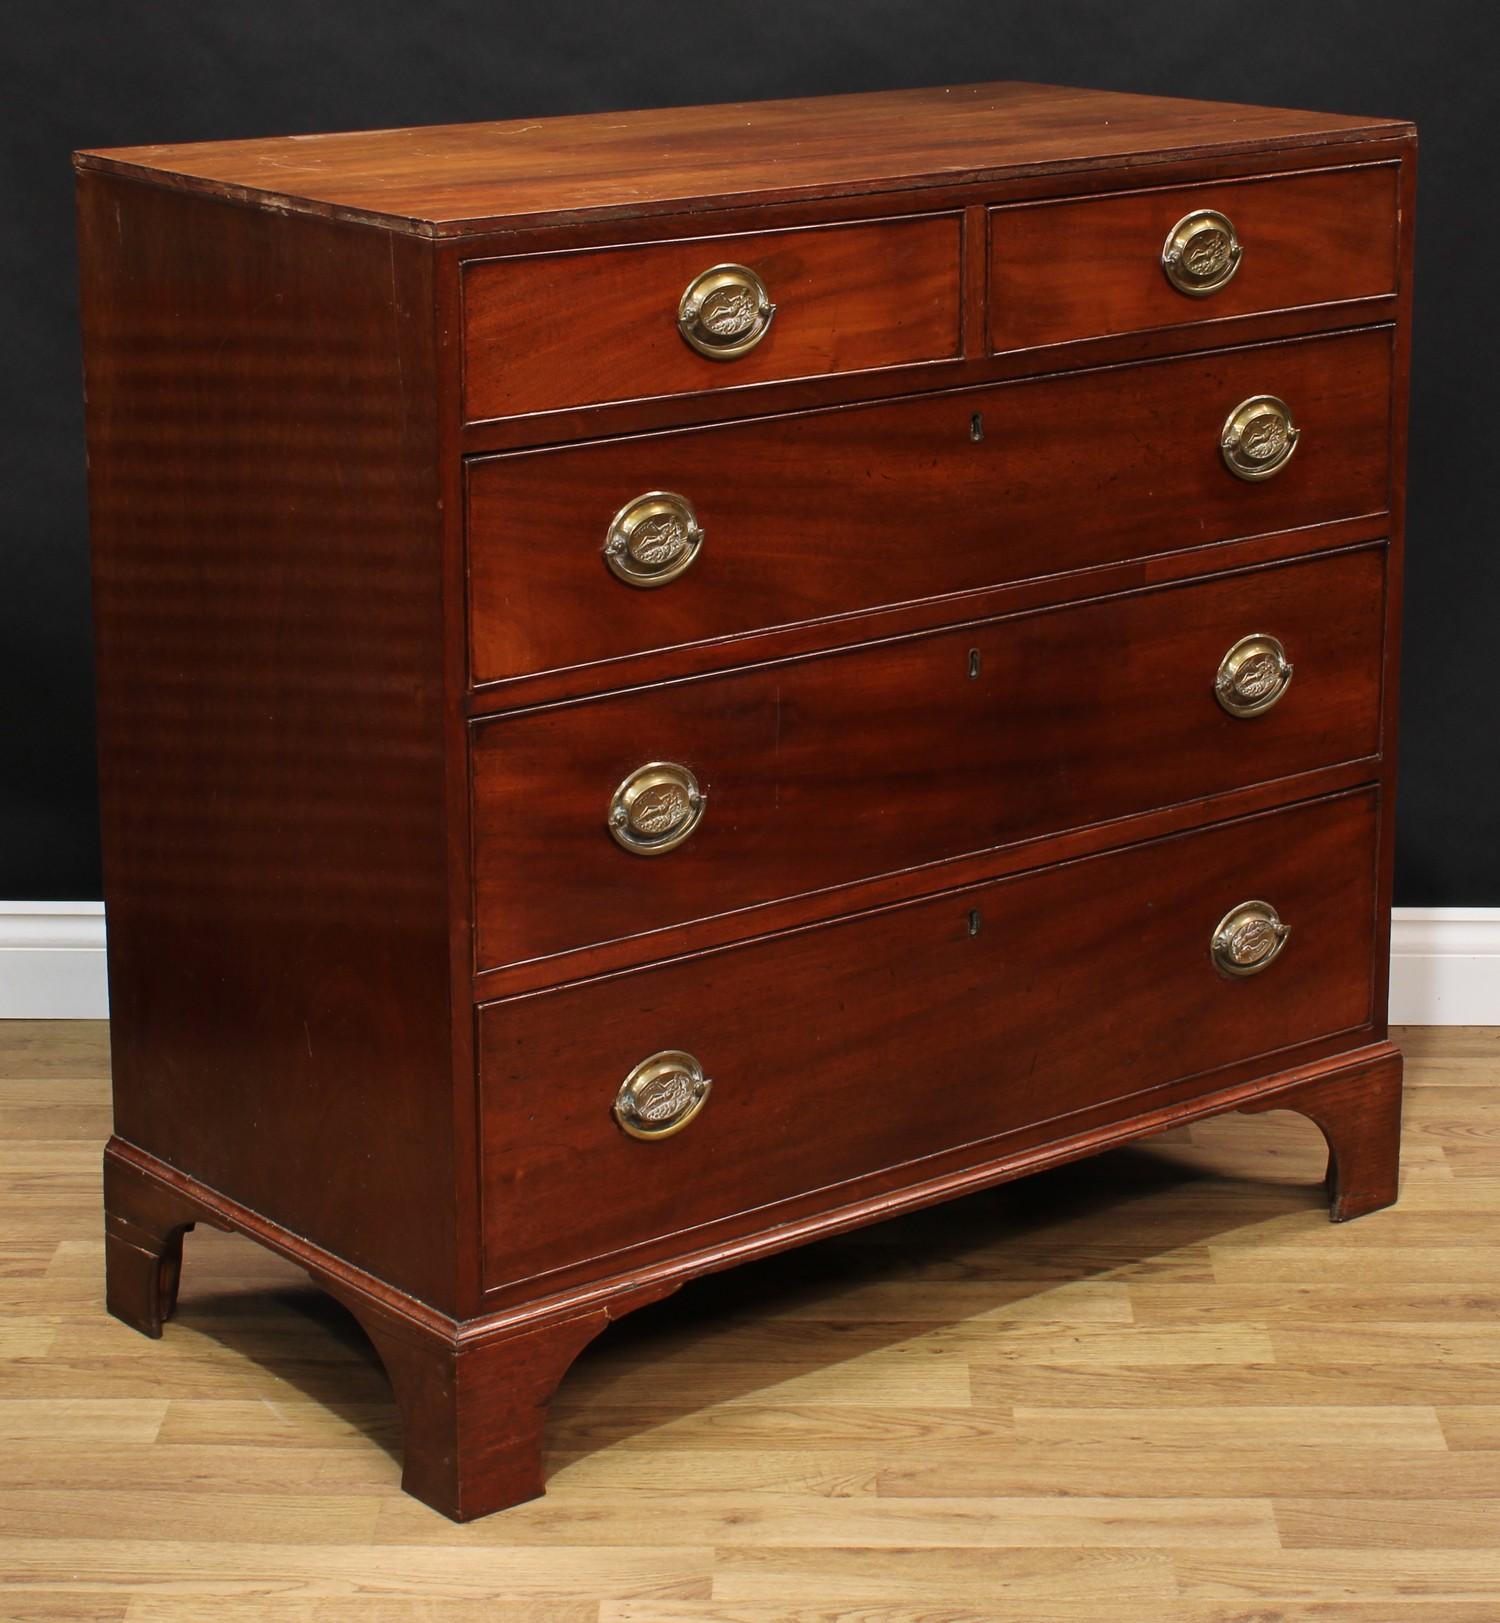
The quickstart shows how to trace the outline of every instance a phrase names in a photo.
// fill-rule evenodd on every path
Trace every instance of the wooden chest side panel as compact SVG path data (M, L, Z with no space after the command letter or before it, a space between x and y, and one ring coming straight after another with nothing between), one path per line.
M99 703L99 742L117 1134L192 1176L401 1287L452 1305L457 1262L443 732L443 642L430 249L361 229L277 216L85 174L79 188Z
M1377 546L802 660L498 718L476 726L473 753L477 949L481 969L673 925L1377 754L1381 691L1384 548ZM648 860L618 848L605 823L611 793L630 771L650 760L677 761L693 771L709 800L701 826L680 848ZM1250 719L1231 718L1214 699L1214 676L1227 649L1252 632L1281 637L1296 673L1276 708Z
M836 1205L836 1185L952 1148L1367 1023L1371 1011L1376 795L1366 790L699 957L483 1007L479 1012L486 1280L490 1288L746 1212L746 1228L766 1226L766 1204L820 1191ZM650 1144L625 1136L610 1116L616 1091L635 1063L664 1048L690 1051L713 1081L708 1103L681 1134ZM1211 965L1209 939L1224 913L1250 898L1270 900L1293 931L1279 961L1252 979L1227 979Z

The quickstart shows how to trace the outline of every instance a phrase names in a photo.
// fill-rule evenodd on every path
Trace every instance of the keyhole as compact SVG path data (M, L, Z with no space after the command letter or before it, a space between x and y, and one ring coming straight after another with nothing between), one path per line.
M969 650L968 663L968 675L971 680L980 676L981 666L981 654L977 648Z
M982 417L982 413L976 412L971 415L970 424L970 440L976 443L983 441L984 436L984 429Z
M976 907L969 910L968 915L968 937L976 937L980 932L982 920L980 909Z

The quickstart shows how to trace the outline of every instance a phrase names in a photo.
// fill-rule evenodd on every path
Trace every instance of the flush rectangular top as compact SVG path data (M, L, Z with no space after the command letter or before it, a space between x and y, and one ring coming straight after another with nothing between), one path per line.
M856 195L927 184L952 185L1079 169L1145 166L1176 159L1407 136L1407 122L1008 82L862 94L373 131L84 151L75 155L76 165L284 211L330 215L424 236L453 236L517 226Z

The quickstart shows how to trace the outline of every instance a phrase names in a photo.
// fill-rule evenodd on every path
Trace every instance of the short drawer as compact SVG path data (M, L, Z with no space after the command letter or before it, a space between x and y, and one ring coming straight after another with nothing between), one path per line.
M1398 213L1396 164L1380 164L1309 174L1142 191L1098 198L1000 207L990 211L990 341L995 352L1389 295L1396 290Z
M1121 1100L1118 1116L1140 1108L1151 1091L1265 1055L1366 1024L1371 1019L1376 842L1374 794L1361 791L680 962L484 1006L479 1013L484 1257L489 1288L678 1234L684 1248L703 1225L752 1211L759 1230L776 1220L766 1207L817 1193L803 1208L837 1206L851 1181L1037 1124L1039 1143L1067 1136L1073 1114Z
M479 684L1268 532L1383 511L1387 508L1391 330L1382 329L751 422L470 460L467 475L472 679ZM1220 447L1226 421L1241 402L1264 394L1284 400L1300 432L1294 455L1270 478L1245 481L1227 469Z
M477 960L483 969L654 930L1373 755L1378 747L1386 548L1377 546L731 673L519 712L474 724L471 747ZM1215 691L1221 671L1266 702L1254 715L1232 715ZM1293 670L1284 688L1269 651L1242 672L1246 637L1274 637Z
M464 413L470 421L955 358L960 352L961 218L953 213L472 261L463 269Z

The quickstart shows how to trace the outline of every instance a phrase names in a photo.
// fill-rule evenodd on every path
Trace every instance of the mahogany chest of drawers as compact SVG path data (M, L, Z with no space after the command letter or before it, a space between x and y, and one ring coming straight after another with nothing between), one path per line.
M803 101L78 155L116 1117L105 1179L109 1309L151 1336L173 1309L184 1230L203 1220L292 1257L360 1318L390 1371L405 1430L405 1486L452 1517L470 1518L538 1493L545 1404L572 1357L613 1318L698 1274L1219 1111L1294 1108L1325 1131L1335 1219L1395 1198L1401 1071L1385 1018L1415 131L1407 123L1005 84Z

